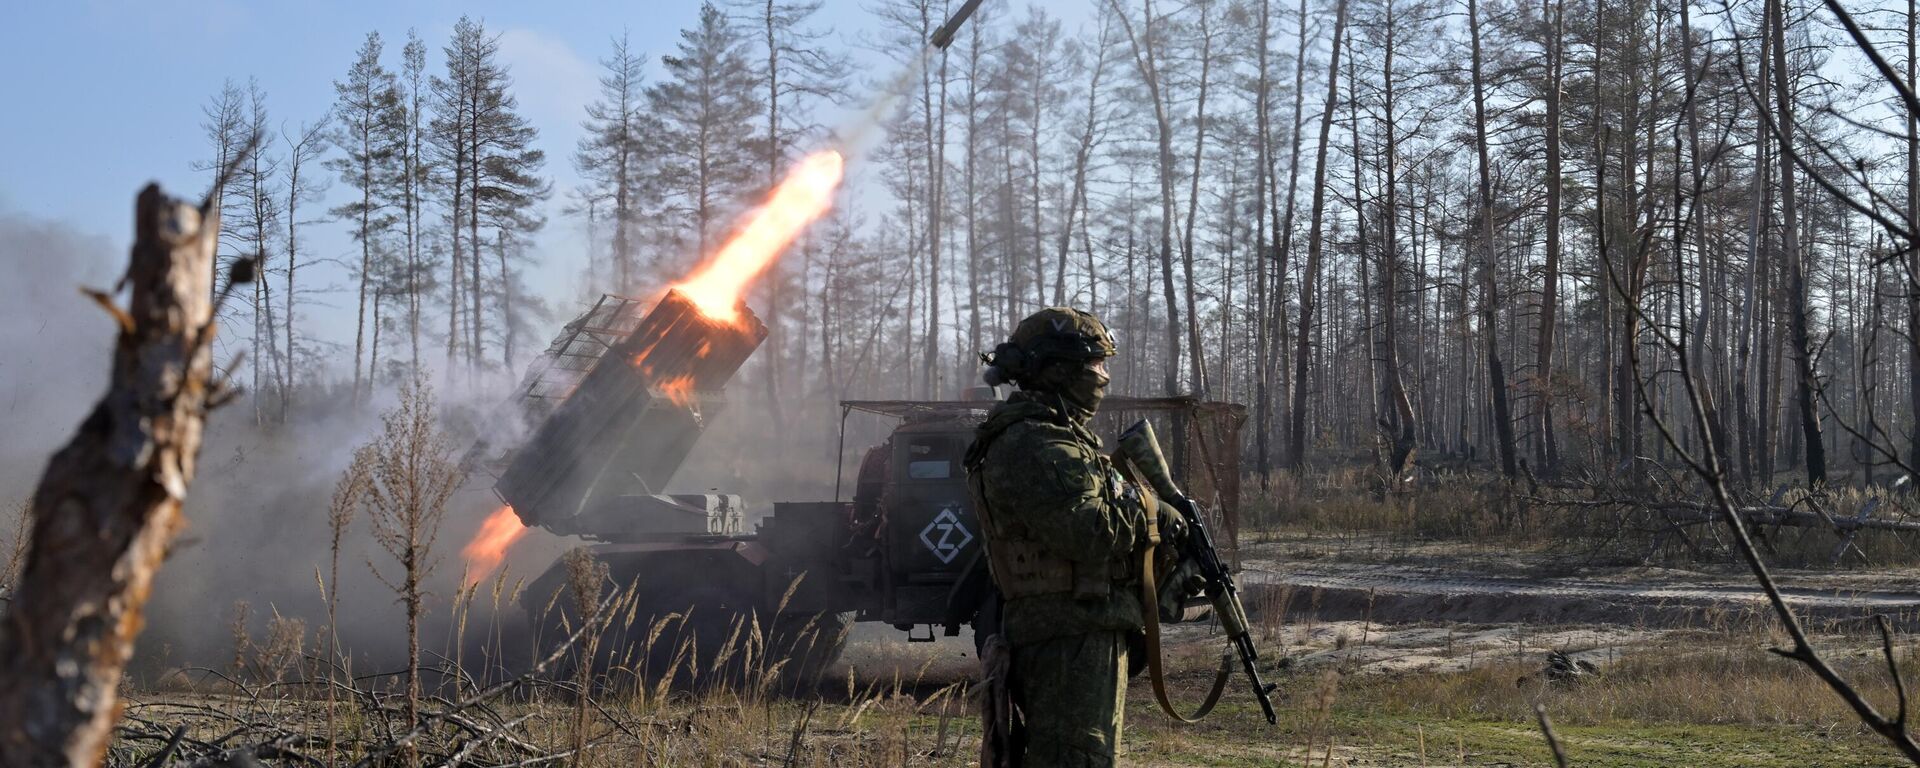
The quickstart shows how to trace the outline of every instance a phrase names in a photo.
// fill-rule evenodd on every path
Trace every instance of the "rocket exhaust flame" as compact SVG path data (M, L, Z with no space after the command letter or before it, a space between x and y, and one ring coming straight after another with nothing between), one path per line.
M509 547L529 531L522 523L511 506L502 506L486 518L477 534L462 550L462 557L468 564L466 580L466 586L471 586L489 577L501 564Z
M659 383L658 388L660 395L666 398L676 406L684 407L694 404L693 377L686 375L671 378Z
M805 157L772 192L767 203L752 214L745 226L687 280L674 286L710 318L732 322L737 316L736 307L750 282L762 273L808 225L828 211L844 172L844 160L838 151L824 150Z
M635 348L632 335L618 349L650 383L652 395L684 408L696 402L695 376L687 372L675 374L686 362L664 363L666 370L655 369L654 346L691 331L673 331L675 312L692 311L730 329L726 346L715 347L716 336L702 339L691 355L712 369L715 355L724 371L714 378L724 382L766 334L766 329L742 309L742 297L752 282L812 223L829 210L844 173L844 159L837 150L823 150L805 157L772 191L764 205L753 211L739 231L684 281L674 286L633 333L661 334ZM553 529L543 510L552 494L571 495L577 501L585 491L566 483L568 475L555 480L546 464L527 465L518 457L495 486L505 499L521 502L535 523ZM509 547L526 533L526 527L512 506L504 506L490 515L462 553L468 565L467 584L476 584L498 569ZM564 451L586 450L598 433L575 418L557 427L550 419L533 438L534 442L557 440ZM579 384L588 387L602 369L596 366ZM615 399L600 409L607 414L621 412ZM657 328L647 324L664 311L666 315ZM620 446L611 444L600 447L618 453ZM558 416L570 413L563 407Z

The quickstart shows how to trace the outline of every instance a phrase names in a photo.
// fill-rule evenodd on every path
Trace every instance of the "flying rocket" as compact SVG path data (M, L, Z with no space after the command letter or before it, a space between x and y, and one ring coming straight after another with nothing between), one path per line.
M936 49L945 49L951 44L959 28L976 9L980 5L982 0L966 0L957 12L932 34L929 39L930 45Z

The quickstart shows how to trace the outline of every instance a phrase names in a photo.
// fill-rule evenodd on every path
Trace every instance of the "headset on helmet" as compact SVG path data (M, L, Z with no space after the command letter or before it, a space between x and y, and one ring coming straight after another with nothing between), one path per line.
M983 380L991 386L1032 380L1047 364L1060 360L1089 361L1114 356L1116 348L1111 334L1101 321L1091 314L1073 308L1055 307L1041 310L1021 321L1007 341L997 345L992 353L979 356L986 367L983 373Z

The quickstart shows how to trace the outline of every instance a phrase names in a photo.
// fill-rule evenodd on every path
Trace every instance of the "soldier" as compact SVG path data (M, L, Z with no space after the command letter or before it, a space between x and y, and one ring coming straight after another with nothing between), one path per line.
M1023 754L991 756L1026 768L1113 766L1122 726L1128 665L1128 636L1143 627L1142 605L1138 597L1137 551L1148 542L1147 513L1138 493L1122 480L1086 425L1098 408L1110 380L1104 362L1116 352L1112 337L1097 317L1071 308L1047 308L1025 319L987 360L987 384L1015 383L1020 389L994 409L979 429L965 461L983 528L992 579L1002 598L999 628L1011 650L1007 690L1024 724L1001 749Z

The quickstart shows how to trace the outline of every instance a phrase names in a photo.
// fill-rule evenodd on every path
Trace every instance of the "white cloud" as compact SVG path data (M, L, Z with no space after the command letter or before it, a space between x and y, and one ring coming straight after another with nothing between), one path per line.
M541 131L536 145L547 153L544 174L553 180L553 195L545 206L549 226L536 241L542 263L527 278L535 291L557 302L572 294L573 280L585 263L587 246L574 227L559 214L567 190L576 184L579 178L572 165L572 156L581 134L585 107L597 97L598 82L597 65L580 55L564 40L551 34L517 26L500 32L499 53L513 80L512 92L518 100L521 114Z
M519 101L524 115L543 132L543 138L567 139L567 148L579 133L585 106L595 98L597 87L596 65L575 52L567 42L555 36L525 28L510 28L500 33L500 57L507 66L514 82L513 92ZM546 141L550 152L554 142Z

